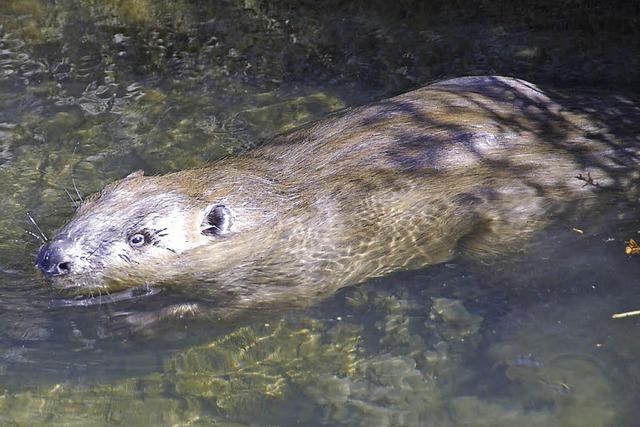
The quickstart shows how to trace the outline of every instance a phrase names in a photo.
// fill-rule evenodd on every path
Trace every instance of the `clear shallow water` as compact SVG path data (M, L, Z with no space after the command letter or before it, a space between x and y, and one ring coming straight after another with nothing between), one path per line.
M624 254L624 241L639 234L637 207L614 197L603 210L564 220L523 245L522 251L487 267L458 260L418 272L407 272L342 291L322 305L303 311L267 313L232 325L187 321L134 333L118 322L121 313L140 313L188 299L180 289L166 289L145 298L93 306L61 307L59 296L46 286L31 266L39 244L26 214L30 212L48 235L71 216L78 194L88 194L140 167L153 174L197 165L250 147L258 140L347 106L383 97L440 77L478 73L503 73L536 80L545 78L561 86L569 76L615 81L617 57L600 57L610 74L588 52L576 66L569 54L560 63L512 48L498 49L514 29L502 28L503 34L473 23L474 40L452 36L446 12L439 15L443 22L423 28L397 8L376 13L354 4L317 12L303 5L243 2L207 3L128 1L119 2L53 1L4 1L0 7L0 250L0 423L10 425L382 425L467 425L582 426L635 425L640 371L635 340L640 318L610 320L611 313L639 308L639 260ZM528 33L535 39L553 38L551 30ZM518 47L528 48L520 32ZM580 36L567 30L562 39ZM418 43L428 43L428 52L421 51Z

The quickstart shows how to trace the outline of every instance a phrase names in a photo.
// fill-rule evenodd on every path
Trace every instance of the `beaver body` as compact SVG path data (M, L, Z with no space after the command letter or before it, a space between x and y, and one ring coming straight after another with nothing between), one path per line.
M639 141L635 136L619 139L607 136L600 125L554 102L532 84L516 79L500 77L468 77L440 82L378 103L350 109L289 133L240 156L214 162L207 167L151 177L136 173L105 188L101 193L86 201L67 225L38 254L37 265L54 285L87 293L146 284L200 283L204 294L217 296L236 308L274 302L309 304L340 288L403 269L411 269L444 262L460 251L476 256L494 256L567 210L588 208L607 189L630 191L636 184Z

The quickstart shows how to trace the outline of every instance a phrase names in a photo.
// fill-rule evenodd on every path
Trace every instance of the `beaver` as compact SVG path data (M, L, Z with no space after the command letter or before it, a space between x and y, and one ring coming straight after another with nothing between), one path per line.
M441 81L386 100L345 110L277 137L241 155L216 161L204 167L157 176L145 176L140 170L108 186L83 202L71 220L38 252L36 264L52 285L86 295L144 284L198 284L202 297L220 301L217 314L272 304L310 305L339 289L400 270L415 269L444 262L461 253L479 257L498 256L569 209L588 209L603 191L635 188L638 176L638 150L640 143L637 134L616 140L591 119L550 99L541 89L525 81L507 77L479 76ZM186 310L197 310L197 305L188 305Z

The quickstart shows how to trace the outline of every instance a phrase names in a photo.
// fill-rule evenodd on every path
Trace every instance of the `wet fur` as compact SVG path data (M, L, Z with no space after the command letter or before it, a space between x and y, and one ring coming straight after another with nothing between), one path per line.
M488 259L522 244L527 235L547 225L552 219L569 210L589 209L604 191L622 191L635 195L639 144L636 133L614 137L600 124L555 102L530 83L504 77L468 77L441 82L371 105L350 109L282 136L242 156L215 162L204 168L151 177L138 174L107 186L101 193L85 201L69 224L58 234L74 240L73 253L78 265L77 273L60 279L57 284L81 290L122 288L143 284L199 284L199 296L223 302L229 310L278 304L305 305L326 297L340 288L403 269L413 269L447 261L459 253ZM232 230L225 236L205 236L199 230L205 211L212 203L227 206L233 215ZM121 244L142 225L150 223L150 246L138 251Z

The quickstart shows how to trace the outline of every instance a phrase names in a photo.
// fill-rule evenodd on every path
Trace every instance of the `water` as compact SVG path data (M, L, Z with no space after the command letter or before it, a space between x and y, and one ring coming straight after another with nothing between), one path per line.
M600 85L599 94L612 93L606 86L637 84L637 57L619 53L635 46L612 37L590 39L578 25L551 23L522 32L516 11L504 12L514 23L511 28L452 7L402 5L372 8L358 2L335 2L321 9L303 2L268 2L82 1L6 0L0 3L0 286L0 425L455 425L592 426L635 425L640 371L636 339L640 318L611 320L611 314L640 308L640 259L624 255L625 241L639 236L638 207L613 194L602 212L587 212L559 222L490 267L459 259L423 271L406 272L342 291L324 303L303 311L275 312L229 324L192 319L133 331L121 319L189 299L181 289L162 289L109 303L83 306L48 289L33 267L39 232L28 220L29 212L47 236L69 219L79 199L138 168L150 175L194 166L248 149L259 140L344 107L388 96L440 77L478 73L502 73L549 83L570 93L569 84ZM603 121L624 128L614 110Z

